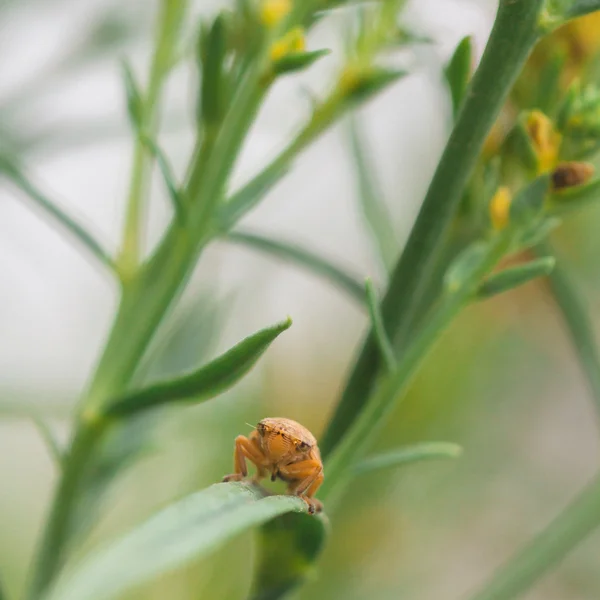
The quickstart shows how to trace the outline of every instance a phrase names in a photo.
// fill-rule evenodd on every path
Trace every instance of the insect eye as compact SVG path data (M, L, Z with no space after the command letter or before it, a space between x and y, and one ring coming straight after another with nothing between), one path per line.
M297 446L297 449L301 451L305 451L309 448L309 444L305 442L299 442Z

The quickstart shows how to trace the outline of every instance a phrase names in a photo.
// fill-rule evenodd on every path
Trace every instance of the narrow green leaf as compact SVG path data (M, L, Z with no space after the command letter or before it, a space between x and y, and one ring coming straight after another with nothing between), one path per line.
M426 460L444 458L458 458L462 453L462 447L454 443L438 442L426 442L403 448L401 448L366 458L354 466L354 475L360 475L374 471L391 468L419 461Z
M53 432L45 420L37 414L32 414L31 417L32 421L36 427L47 447L50 455L58 469L62 469L63 456L63 452Z
M215 20L206 39L205 56L202 62L201 107L201 117L208 127L219 122L224 112L224 106L225 100L223 96L224 88L224 62L226 51L226 27L224 14L219 14Z
M472 243L461 252L458 255L450 265L444 277L444 286L447 291L453 293L460 289L464 283L472 277L472 273L479 269L479 267L486 259L489 249L489 245L485 242L479 240Z
M353 103L361 103L365 102L376 94L409 74L405 71L375 67L355 78L351 86L346 91L346 98Z
M314 516L298 513L287 513L266 523L259 531L257 565L250 600L276 600L285 596L310 576L323 549L329 532L329 522L322 513Z
M90 553L71 569L64 572L45 600L112 600L127 590L182 566L214 550L236 535L286 513L307 511L306 504L299 498L288 496L275 496L265 497L260 488L242 483L221 483L176 501L121 537Z
M291 326L291 318L276 325L262 330L244 339L228 351L196 371L172 380L157 383L146 388L132 392L116 400L106 408L106 415L114 417L123 417L176 401L186 401L190 403L203 402L222 393L237 383L242 377L248 373L268 347L280 334Z
M365 302L364 289L358 278L326 260L317 254L297 246L261 235L236 231L228 233L224 238L228 241L244 245L286 261L293 263L304 268L314 274L324 278L346 292L363 306Z
M512 203L510 209L510 215L511 223L528 225L527 224L538 217L541 211L550 188L550 175L541 175L534 180L519 191Z
M550 233L558 227L562 222L562 220L556 217L544 217L538 220L534 220L532 224L522 230L517 237L517 245L518 249L525 249L536 245L546 239Z
M167 157L159 146L147 136L142 136L142 143L145 145L156 160L169 194L176 216L180 223L185 223L185 207L183 195L180 187L177 183Z
M547 202L547 210L553 215L561 216L583 208L600 200L600 178L597 178L584 185L565 188L565 189L557 192L551 193Z
M4 175L13 185L29 197L35 205L41 209L43 214L50 217L51 223L58 225L59 229L69 234L86 249L98 260L114 272L117 270L114 261L95 239L81 226L77 223L29 181L19 168L11 162L0 155L0 175Z
M528 113L522 113L518 118L514 126L511 130L506 141L506 151L515 155L524 167L531 172L536 172L538 165L538 156L532 142L531 137L526 127L527 117Z
M391 216L383 200L383 196L375 179L375 169L369 162L364 137L355 118L351 118L349 122L350 145L358 186L360 206L366 221L374 243L377 249L379 258L388 273L391 269L398 254L398 246L397 237L392 226Z
M384 326L379 303L376 292L370 279L367 279L365 284L367 300L371 322L372 330L374 334L383 359L389 372L393 372L396 367L396 360L392 344L388 337Z
M124 58L121 63L122 74L126 96L127 104L127 110L130 121L135 132L139 133L142 128L144 120L143 111L144 113L144 103L140 89L135 79L132 68Z
M461 107L468 85L471 75L473 57L472 56L472 40L471 36L465 36L457 46L449 62L444 71L445 75L450 91L452 102L454 118L456 118Z
M571 6L568 10L566 14L566 18L572 18L582 16L586 14L600 10L600 0L574 0Z
M236 223L259 203L262 199L284 176L288 171L287 161L282 159L282 156L278 158L239 190L232 195L224 204L219 207L217 214L217 221L221 231L227 231L233 227Z
M549 275L552 271L556 262L554 257L546 256L526 263L526 264L504 270L487 278L480 286L477 295L478 299L486 299L505 292L525 284L537 278Z
M478 592L471 596L469 600L512 600L519 597L536 583L541 577L552 569L585 539L600 526L600 477L596 477L558 516L530 542L493 575L488 583Z
M331 50L325 49L306 52L296 52L288 54L273 63L272 67L274 74L279 75L287 74L299 71L307 68L316 62L320 58L329 54Z

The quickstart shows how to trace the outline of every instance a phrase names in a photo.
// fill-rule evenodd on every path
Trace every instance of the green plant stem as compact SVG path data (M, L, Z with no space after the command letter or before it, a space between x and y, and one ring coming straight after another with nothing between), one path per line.
M122 394L127 388L151 340L163 318L181 291L206 243L218 233L213 221L214 211L222 198L226 182L264 93L258 86L258 77L246 83L236 105L236 110L243 118L227 119L214 150L223 164L211 165L209 177L203 178L198 173L201 163L195 158L184 197L196 199L195 211L190 211L190 220L185 227L175 220L171 224L155 252L147 263L124 281L120 305L102 355L88 391L81 405L74 431L70 451L66 457L63 474L54 495L52 508L36 562L29 598L33 600L47 587L63 564L74 512L82 483L90 457L106 426L100 417L100 409L106 403Z
M489 583L471 597L470 600L512 600L526 591L542 576L558 563L583 540L600 526L600 477L598 477L546 528L495 574Z
M407 386L427 355L441 335L460 311L470 303L482 279L493 267L509 248L511 237L510 232L495 236L490 242L485 255L456 291L446 293L440 303L427 318L426 322L400 360L397 368L381 382L376 390L368 400L364 409L354 421L341 441L326 461L325 470L327 475L320 489L320 497L324 499L334 490L342 487L346 480L352 473L353 465L359 460L385 424L386 418L396 406Z
M121 272L126 277L136 269L140 258L142 230L142 214L149 183L148 175L151 162L147 147L142 135L155 139L158 122L158 111L163 84L172 64L179 25L185 11L187 0L161 0L157 24L157 42L150 69L149 83L143 98L141 121L134 148L131 180L129 190L123 238L123 244L118 262Z
M481 62L472 80L454 129L446 146L402 255L391 275L389 286L382 303L382 313L386 329L397 347L409 349L407 335L414 317L418 313L424 294L430 287L430 281L466 185L487 135L500 111L504 101L539 35L537 23L543 0L501 0L493 29ZM324 455L329 455L344 436L363 407L377 378L381 362L372 331L368 336L340 401L320 445Z
M549 281L551 290L572 341L574 349L578 356L579 362L589 384L594 400L597 411L600 417L600 362L594 332L594 328L583 300L578 293L566 270L558 260L553 270L549 275ZM538 245L535 251L538 256L555 256L556 252L549 242L545 242Z
M33 599L39 597L50 581L54 573L63 563L65 548L67 544L72 515L77 499L77 491L89 453L101 433L101 428L94 426L78 428L70 449L63 462L63 470L56 493L56 497L59 501L54 502L46 522L46 528L33 573L33 578L30 584L28 598Z

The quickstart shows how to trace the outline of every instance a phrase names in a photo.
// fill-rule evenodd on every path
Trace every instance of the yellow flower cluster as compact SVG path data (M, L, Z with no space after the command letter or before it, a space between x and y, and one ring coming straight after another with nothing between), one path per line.
M306 48L305 35L303 28L299 27L295 27L288 32L281 38L272 44L270 51L270 58L274 63L288 55L305 51Z
M292 8L292 0L264 0L262 3L260 13L262 23L268 28L272 28L279 24L290 12Z
M557 163L562 136L555 130L552 121L545 114L537 110L533 110L529 115L527 119L526 126L528 133L535 150L538 161L538 175L552 171L555 167Z

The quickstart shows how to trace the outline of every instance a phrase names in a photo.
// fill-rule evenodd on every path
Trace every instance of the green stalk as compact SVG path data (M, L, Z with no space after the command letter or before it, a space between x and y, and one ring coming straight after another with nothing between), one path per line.
M81 405L70 451L66 457L63 474L58 486L37 561L29 597L35 599L46 589L64 562L74 510L90 458L106 426L100 417L100 408L107 402L121 395L127 388L152 338L165 315L183 288L203 248L218 233L214 223L214 211L222 198L227 180L262 97L257 79L249 82L235 104L237 114L245 115L243 119L230 119L226 121L215 144L215 156L223 162L216 165L214 156L210 157L211 170L206 177L200 177L198 171L202 164L194 161L184 197L195 200L189 223L184 227L176 220L172 223L151 259L140 269L124 281L121 302L111 331L85 400Z
M501 0L490 38L461 110L402 255L392 273L388 289L382 303L382 313L386 329L398 347L408 347L406 336L414 317L418 313L424 294L431 286L431 279L469 177L474 167L486 137L502 107L504 101L539 35L538 18L543 4L541 0ZM325 456L329 455L344 436L365 404L380 370L381 360L372 331L366 341L320 446Z
M600 360L598 354L596 341L594 335L594 328L583 300L577 292L573 283L566 270L562 267L559 259L549 277L550 285L553 295L572 341L574 349L578 356L579 362L589 384L597 410L600 416ZM556 256L556 252L549 242L543 242L536 247L535 251L538 256Z
M600 526L600 475L546 528L494 575L491 581L478 592L471 596L469 600L512 600L528 590L538 579L555 566L572 550L589 535Z
M327 459L325 469L327 475L318 493L323 500L335 489L340 488L353 471L354 466L378 434L385 423L387 416L393 411L412 378L435 343L460 311L470 303L482 279L493 267L509 248L511 237L510 232L498 235L491 242L484 257L463 282L458 290L446 293L440 304L427 319L425 324L401 359L397 368L383 380L360 414L354 421L341 441Z
M118 262L122 274L126 277L134 271L139 262L142 231L142 215L150 179L148 176L151 163L147 147L144 142L143 134L155 140L158 123L158 111L163 84L172 64L176 42L181 20L185 13L187 0L161 0L157 24L157 41L151 65L148 87L143 99L141 122L134 149L131 181L129 190L122 246Z

